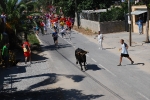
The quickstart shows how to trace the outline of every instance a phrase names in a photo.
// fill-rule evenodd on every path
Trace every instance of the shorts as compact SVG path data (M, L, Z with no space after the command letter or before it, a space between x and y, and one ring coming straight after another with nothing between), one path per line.
M125 54L121 53L121 57L129 57L129 54Z
M55 25L54 27L55 31L57 28Z
M27 57L29 57L30 56L30 52L24 52L24 56Z
M61 34L62 36L66 34L64 33L63 31Z
M54 42L54 44L56 40L57 42L58 38L59 37L55 37L53 38Z
M71 27L68 27L68 30L71 30Z

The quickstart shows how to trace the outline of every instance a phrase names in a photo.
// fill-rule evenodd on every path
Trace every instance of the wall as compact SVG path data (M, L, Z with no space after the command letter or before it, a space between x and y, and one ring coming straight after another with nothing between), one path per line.
M100 29L105 35L105 33L109 33L120 32L125 31L125 21L112 21L110 22L101 22L100 25L101 26Z
M105 33L109 33L118 32L125 31L125 22L124 21L120 21L108 22L99 22L101 23L94 21L92 21L84 19L80 19L80 26L86 29L88 28L89 29L93 31L94 32L98 32L99 30L105 34ZM77 25L76 18L75 20L75 25Z

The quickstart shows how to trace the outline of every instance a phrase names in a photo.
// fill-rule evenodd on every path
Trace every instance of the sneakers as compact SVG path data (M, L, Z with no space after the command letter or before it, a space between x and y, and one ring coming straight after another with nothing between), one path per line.
M121 64L116 65L119 66L121 66Z

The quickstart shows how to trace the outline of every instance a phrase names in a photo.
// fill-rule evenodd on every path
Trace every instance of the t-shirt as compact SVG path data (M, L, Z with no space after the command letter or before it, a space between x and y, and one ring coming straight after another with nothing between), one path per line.
M53 34L52 32L52 36L56 38L57 36L58 38L58 36L57 32L54 32Z
M102 41L103 40L103 36L104 35L100 34L98 36L98 41Z
M62 33L66 33L66 29L62 29L61 32Z
M23 51L25 52L29 52L30 48L29 50L30 46L29 42L24 42L22 48L23 46Z
M2 56L8 56L9 55L7 46L3 46L2 52Z
M123 43L121 47L122 48L122 52L120 53L124 54L128 54L127 47L126 49L127 45L126 43Z
M72 24L71 21L66 21L66 25L69 27L71 27Z

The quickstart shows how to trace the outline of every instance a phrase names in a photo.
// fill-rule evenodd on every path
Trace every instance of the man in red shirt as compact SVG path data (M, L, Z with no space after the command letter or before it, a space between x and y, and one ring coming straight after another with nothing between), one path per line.
M67 20L66 23L68 30L71 31L72 24L70 20Z
M24 41L22 48L23 48L23 50L25 59L25 63L26 65L28 58L29 60L31 65L31 52L30 45L27 39Z

